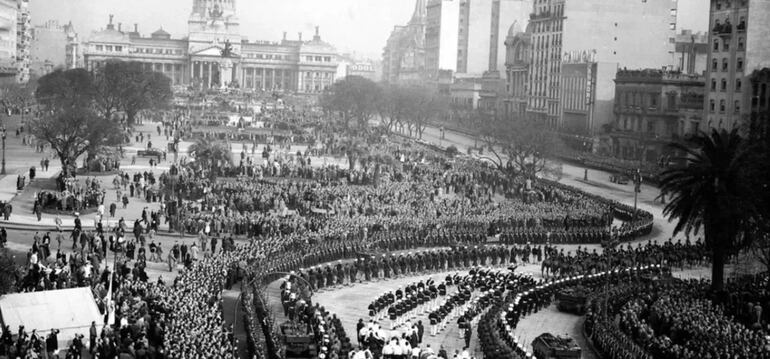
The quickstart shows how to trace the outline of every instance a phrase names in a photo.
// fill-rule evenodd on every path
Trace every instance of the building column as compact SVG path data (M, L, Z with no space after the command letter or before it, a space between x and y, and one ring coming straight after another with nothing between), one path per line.
M261 68L261 85L262 89L260 90L265 91L266 89L266 68L262 67L264 68Z
M276 88L275 84L276 76L276 69L272 69L271 74L271 78L272 84L271 82L272 88L271 86L271 91L275 89Z
M212 82L212 77L213 63L209 62L208 64L207 62L208 69L207 88L211 88Z

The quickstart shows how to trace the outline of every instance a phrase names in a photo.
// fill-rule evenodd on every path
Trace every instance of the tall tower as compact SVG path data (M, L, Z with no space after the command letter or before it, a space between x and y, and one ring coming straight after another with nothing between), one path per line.
M239 22L236 11L236 0L193 0L192 12L188 21L189 41L189 52L194 53L199 50L215 45L219 44L220 46L226 42L231 42L235 53L240 53L241 36L239 29Z
M200 17L216 17L216 15L227 17L232 17L236 16L236 0L193 0L192 16L198 15Z
M411 20L409 21L409 25L420 25L424 26L426 22L427 16L427 7L426 0L417 0L415 4L415 8Z

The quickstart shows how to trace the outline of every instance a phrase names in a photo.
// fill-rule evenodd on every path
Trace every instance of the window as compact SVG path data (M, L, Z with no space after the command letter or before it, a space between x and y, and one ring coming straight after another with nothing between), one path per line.
M712 62L712 71L717 71L718 69L718 61L717 59L713 59Z
M713 113L715 112L715 102L712 98L712 100L710 100L709 107L710 112Z
M717 39L714 39L713 44L713 51L719 51L719 43Z
M115 46L115 51L118 52L122 52L122 46Z
M734 113L739 115L741 106L740 107L740 102L739 100L735 100L734 103Z
M723 46L723 51L727 52L729 51L729 47L730 41L728 40L726 41L724 41Z
M726 109L726 102L723 98L721 101L720 99L720 105L719 109L720 113L724 113Z
M727 72L729 67L728 59L727 58L723 58L722 61L722 70L723 72Z
M716 91L717 87L717 83L716 79L712 79L711 82L711 91Z
M745 41L743 37L739 37L738 40L738 50L744 50L745 45Z
M111 45L106 45L105 47L105 51L111 52L112 50L113 52L113 46Z
M96 51L103 51L103 46L101 45L96 45Z
M721 82L720 90L724 92L727 88L727 81L726 79L722 79Z
M743 71L743 59L741 58L737 58L736 69L738 71Z
M735 87L735 91L737 92L741 92L742 90L742 83L741 79L736 79Z
M650 107L655 108L657 107L657 97L654 93L650 98Z
M313 61L313 57L311 56L306 56L306 61L311 62Z

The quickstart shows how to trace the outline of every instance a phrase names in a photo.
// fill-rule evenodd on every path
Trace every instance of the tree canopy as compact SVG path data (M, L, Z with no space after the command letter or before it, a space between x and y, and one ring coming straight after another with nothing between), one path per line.
M40 78L34 95L41 107L40 115L32 121L32 131L37 137L50 144L59 157L65 172L73 170L79 157L85 153L94 154L103 146L113 146L122 143L123 139L122 123L112 115L119 111L126 113L127 125L133 124L134 116L143 109L163 107L171 100L170 79L159 73L142 71L141 63L131 62L108 62L105 66L92 72L83 69L57 70Z
M670 195L670 200L664 209L664 215L676 221L675 234L680 232L697 234L703 228L705 242L712 254L712 285L714 290L722 290L724 280L724 266L727 258L749 245L752 237L747 233L753 229L750 224L757 216L757 203L748 169L752 167L746 140L740 136L737 129L729 132L725 130L713 130L709 133L701 133L691 138L688 143L675 143L671 146L685 154L682 160L686 162L686 166L667 170L661 176L661 192Z
M109 119L115 112L120 111L125 113L128 125L133 125L137 114L142 110L151 109L161 109L167 107L173 96L171 89L171 80L160 72L143 71L143 64L138 62L110 61L93 73L93 82L96 90L94 100L96 107L103 117Z
M325 91L321 99L321 105L327 112L338 114L342 120L345 127L350 129L350 121L354 120L359 128L364 129L368 127L368 123L377 111L377 104L382 94L382 89L375 82L359 76L349 76L337 82Z
M486 146L487 154L482 157L496 166L500 170L515 175L521 175L532 177L542 174L554 177L560 176L562 168L555 162L549 161L561 145L558 135L549 129L545 124L537 120L524 118L508 119L489 116L478 121L480 136Z

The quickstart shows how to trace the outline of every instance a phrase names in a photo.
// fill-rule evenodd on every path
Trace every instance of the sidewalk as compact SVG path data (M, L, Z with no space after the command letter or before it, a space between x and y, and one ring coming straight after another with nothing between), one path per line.
M5 202L11 202L21 191L17 191L17 179L19 175L24 175L26 179L25 187L30 184L29 177L29 170L24 171L17 171L14 173L9 173L1 178L0 179L0 201ZM41 179L50 179L56 177L60 173L56 164L54 166L50 167L48 171L43 171L36 166L36 180Z

